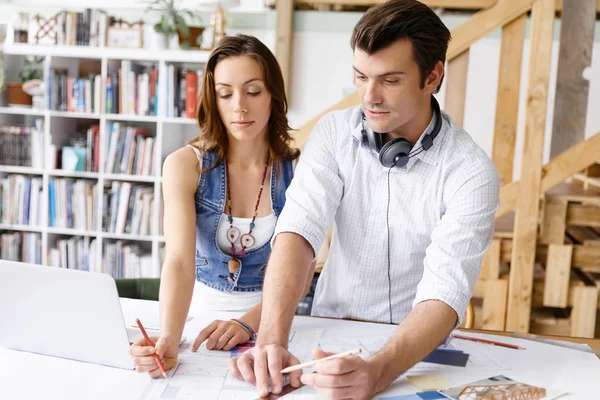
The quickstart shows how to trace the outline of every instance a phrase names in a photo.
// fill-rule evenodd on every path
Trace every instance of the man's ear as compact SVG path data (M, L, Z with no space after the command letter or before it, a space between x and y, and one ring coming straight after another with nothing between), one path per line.
M439 60L425 80L424 87L425 92L433 94L437 89L441 81L444 76L445 71L444 70L444 64Z

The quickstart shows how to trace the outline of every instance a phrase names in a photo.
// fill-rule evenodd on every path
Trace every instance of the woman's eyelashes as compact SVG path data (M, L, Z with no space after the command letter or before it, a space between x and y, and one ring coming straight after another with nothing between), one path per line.
M261 93L261 91L250 92L250 91L245 94L247 94L253 97L259 96ZM228 94L219 94L219 97L222 99L227 99L231 98L232 94L230 93Z

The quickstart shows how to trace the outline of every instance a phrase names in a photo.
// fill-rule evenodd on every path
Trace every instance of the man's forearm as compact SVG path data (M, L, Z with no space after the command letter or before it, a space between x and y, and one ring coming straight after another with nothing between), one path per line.
M382 391L400 375L431 353L452 332L457 320L456 312L445 303L435 300L429 300L418 304L398 327L386 345L368 360L380 373L376 385L376 392Z
M269 261L263 289L263 306L259 331L258 344L278 344L287 347L289 331L295 310L305 291L305 285L313 257L313 250L309 243L300 235L293 233L282 233L277 236Z

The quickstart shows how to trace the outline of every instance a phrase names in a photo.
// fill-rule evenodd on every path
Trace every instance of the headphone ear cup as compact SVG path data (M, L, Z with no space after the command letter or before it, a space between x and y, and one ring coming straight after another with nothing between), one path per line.
M405 138L397 138L386 143L379 152L379 159L382 165L387 168L394 166L403 167L408 163L410 152L412 148L412 144Z

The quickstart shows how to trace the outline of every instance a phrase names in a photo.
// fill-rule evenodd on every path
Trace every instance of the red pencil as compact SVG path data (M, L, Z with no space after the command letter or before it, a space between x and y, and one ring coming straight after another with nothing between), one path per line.
M525 348L523 347L511 344L499 342L483 339L473 337L458 335L455 334L451 336L455 337L454 338L466 340L478 342L494 345L499 346L515 349L521 350L525 350Z
M149 338L140 320L136 319L137 324L145 339L148 346L154 346L150 339ZM160 359L158 355L155 353L153 355L164 377L167 378L167 374L163 364Z

